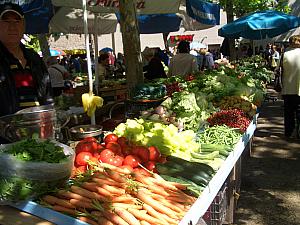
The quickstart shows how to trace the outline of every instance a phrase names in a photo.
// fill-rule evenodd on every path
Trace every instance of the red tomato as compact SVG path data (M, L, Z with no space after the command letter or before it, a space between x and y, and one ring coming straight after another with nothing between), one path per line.
M105 149L105 147L100 144L97 144L97 151L101 151Z
M158 148L154 146L152 146L148 147L148 149L150 154L149 156L149 160L153 161L157 161L161 156L161 154Z
M132 153L133 151L133 154L138 156L142 161L142 162L146 162L149 161L150 154L149 151L146 147L140 146L136 146L138 147L133 148Z
M142 168L135 168L132 170L136 173L146 176L151 176L151 174L149 172Z
M116 142L109 142L106 144L106 148L111 150L116 154L120 154L121 152L121 146Z
M103 150L100 154L100 159L103 163L107 163L115 166L121 166L123 164L124 158L115 154L114 152L108 149Z
M155 169L156 165L157 164L153 161L149 161L144 164L144 165L148 170L153 171Z
M123 162L123 165L128 165L132 167L132 168L136 168L141 162L141 159L138 157L134 155L130 155L126 156Z
M167 160L165 156L162 156L156 161L160 163L165 163Z
M86 142L80 142L76 145L75 150L75 151L77 154L81 152L92 152L96 150L97 150L97 148L98 144L95 142L90 142L84 141Z
M129 142L127 138L122 136L123 137L119 137L117 141L118 143L121 147L121 148L125 147L129 145Z
M79 152L81 153L77 154L75 159L76 165L81 166L85 166L87 165L87 161L91 159L93 157L92 153L88 152Z
M108 143L111 142L117 142L118 138L118 136L112 133L107 135L104 137L104 141L106 145Z
M126 147L122 147L122 152L124 156L126 156L132 154L132 148L128 146L124 146Z
M97 142L97 139L94 137L87 137L83 139L83 141L92 142Z

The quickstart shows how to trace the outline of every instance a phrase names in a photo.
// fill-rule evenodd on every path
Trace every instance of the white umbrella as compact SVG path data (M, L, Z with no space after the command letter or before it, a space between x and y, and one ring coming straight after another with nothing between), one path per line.
M144 14L158 14L173 13L177 13L178 11L181 0L136 0L136 3L137 13ZM82 1L85 1L86 6L87 4L87 9L94 12L105 13L118 12L119 2L118 0L105 1L93 0L52 0L52 4L58 6L63 6L77 8L82 8Z
M70 8L66 7L61 7L58 11L52 18L49 25L50 27L50 32L53 33L78 34L84 34L83 14L83 10L81 9ZM88 12L88 33L106 34L110 34L116 32L118 22L115 13L109 13L97 15L97 27L94 26L95 20L95 13Z

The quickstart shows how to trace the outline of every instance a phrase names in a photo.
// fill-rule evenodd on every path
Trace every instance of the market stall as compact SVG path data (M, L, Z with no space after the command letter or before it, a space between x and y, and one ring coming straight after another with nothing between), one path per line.
M105 136L86 137L78 142L69 142L68 145L73 146L76 154L74 154L75 161L72 176L68 181L69 186L61 186L58 192L48 192L30 201L9 204L12 206L56 224L87 224L77 219L84 220L90 224L94 224L97 219L110 220L116 223L112 217L117 216L126 221L136 221L131 224L147 224L151 221L155 221L159 224L196 224L203 221L210 225L213 220L213 211L209 210L221 195L229 194L230 204L222 208L218 220L220 224L233 213L234 193L238 191L238 174L241 156L246 151L255 130L258 117L258 108L264 99L264 84L270 81L272 73L261 66L261 58L253 57L234 66L220 61L219 68L213 71L191 75L185 78L177 77L155 81L155 83L137 87L133 92L134 102L129 102L131 106L137 102L144 102L139 107L139 114L116 126L112 133L105 132ZM9 198L5 199L8 195L0 194L1 200L14 200ZM79 157L82 153L86 154L83 158ZM150 105L153 101L159 105ZM28 200L29 195L22 198ZM82 201L78 203L78 195ZM110 158L105 154L112 154ZM158 207L157 200L161 202ZM71 198L69 191L73 193ZM17 193L14 197L20 197ZM113 210L110 205L114 205Z

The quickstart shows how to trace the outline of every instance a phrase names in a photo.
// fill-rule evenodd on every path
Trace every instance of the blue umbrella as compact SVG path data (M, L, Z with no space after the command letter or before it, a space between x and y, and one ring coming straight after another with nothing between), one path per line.
M295 16L286 14L281 12L270 10L266 10L264 11L256 12L240 18L232 22L227 24L220 28L218 32L219 36L236 39L235 38L243 37L247 39L256 40L264 39L268 37L271 38L277 36L290 30L296 28L300 26L300 18Z
M99 51L105 53L113 52L113 49L108 47L104 47L106 48L103 48Z

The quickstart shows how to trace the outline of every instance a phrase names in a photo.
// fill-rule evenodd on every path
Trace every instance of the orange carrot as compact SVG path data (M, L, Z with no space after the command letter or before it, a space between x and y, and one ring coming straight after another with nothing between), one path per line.
M169 200L180 203L187 203L189 204L194 203L192 201L186 198L182 198L177 196L167 196L166 199Z
M71 209L75 208L74 205L72 205L69 201L64 199L60 199L56 197L49 195L47 195L42 198L45 202L46 202L52 205L56 204L62 206L66 208L70 208Z
M67 208L60 205L55 205L51 208L55 211L60 212L75 216L77 215L76 211L73 209Z
M114 197L111 198L111 202L115 202L128 203L135 203L136 201L136 199L130 195L124 195L120 196Z
M139 210L130 208L127 210L134 215L137 219L146 221L147 223L159 225L164 225L167 223L161 221L157 218L153 217L146 213L140 212L143 210Z
M141 223L141 225L152 225L150 223L144 220L140 221Z
M110 221L115 224L122 225L129 225L126 221L116 214L109 211L103 211L103 213L104 217L108 219Z
M108 184L104 184L103 183L102 188L113 194L117 195L121 195L125 194L125 190L120 188L116 188L115 186L107 185Z
M156 197L159 195L152 195L152 196L154 199L159 201L160 203L173 210L176 212L181 213L183 212L183 210L179 208L175 205L163 198Z
M107 201L107 199L106 199L95 192L92 192L83 188L73 185L71 187L72 192L74 192L75 193L91 199L96 199L100 201Z
M162 218L164 218L169 224L174 225L176 225L180 222L178 221L180 220L171 218L164 214L162 214Z
M158 212L149 205L144 203L143 205L143 209L147 210L148 214L155 218L159 220L161 225L168 225L168 223L163 217L162 219L162 214Z
M187 186L186 185L175 182L173 182L167 181L158 174L157 173L153 173L153 177L159 181L165 182L169 183L169 184L174 186L179 189L184 190L186 190Z
M97 183L89 182L85 182L82 184L82 188L83 186L84 188L93 192L96 192L101 195L99 196L111 197L112 195L112 193L108 192L106 189L99 187Z
M120 174L109 169L105 171L105 175L106 174L112 179L117 182L122 183L126 183L126 180L124 175L120 175Z
M70 199L70 203L73 205L77 208L92 209L94 209L95 208L92 203L87 202L78 200L79 199Z
M78 217L79 220L87 223L91 225L97 225L99 224L95 221L89 218L81 216L82 217Z
M139 219L138 221L130 212L123 208L120 208L116 207L115 209L114 207L114 212L118 215L129 224L132 225L140 225Z
M83 201L91 202L91 199L85 197L81 195L79 195L75 193L69 191L63 190L59 190L58 192L58 196L67 198L68 199L77 199Z
M98 217L98 224L101 225L114 225L112 222L104 217Z
M169 208L165 206L164 206L157 201L155 200L151 197L144 191L138 191L137 193L137 197L145 203L149 205L155 209L156 210L162 213L167 215L172 218L173 218L175 214L176 216L176 212L175 212Z
M170 189L171 190L176 191L178 190L175 186L164 180L159 180L152 177L147 177L148 180L152 182L152 183L160 186L166 189Z
M106 184L114 186L121 187L121 189L124 185L113 180L107 177L107 179L105 178L106 179L98 178L94 177L93 179L92 177L92 181L97 183L97 184L101 186L101 185Z
M114 202L109 204L113 207L117 207L127 209L131 208L134 209L142 209L142 205L132 204L124 203Z
M100 163L99 167L101 167L105 169L107 168L112 170L118 173L124 174L128 175L132 173L131 172L129 169L125 168L116 167L116 166L105 163Z

